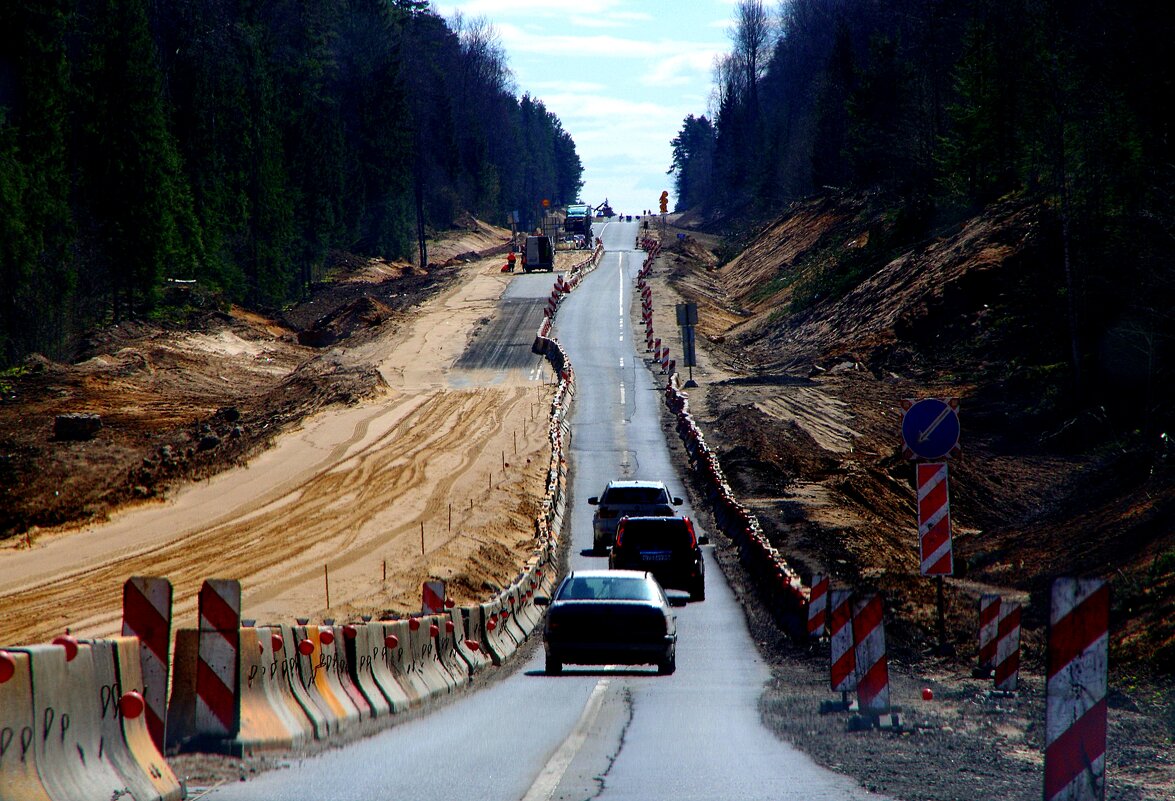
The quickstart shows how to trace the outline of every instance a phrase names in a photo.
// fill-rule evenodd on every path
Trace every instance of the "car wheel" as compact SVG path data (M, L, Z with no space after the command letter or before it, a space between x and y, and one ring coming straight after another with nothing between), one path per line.
M705 601L705 588L704 581L700 581L690 592L690 600L694 602Z
M659 662L657 666L659 675L670 675L674 673L676 668L675 653L668 656Z
M563 669L563 665L560 661L549 656L546 656L545 670L548 675L560 675Z

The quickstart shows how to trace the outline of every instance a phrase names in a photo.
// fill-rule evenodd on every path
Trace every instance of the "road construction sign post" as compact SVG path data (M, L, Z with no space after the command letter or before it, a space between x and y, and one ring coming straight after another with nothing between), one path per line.
M908 459L915 461L919 544L921 575L934 577L937 584L937 613L938 649L941 654L947 651L945 620L945 598L943 577L954 574L953 549L950 520L947 463L943 460L958 455L960 430L957 399L928 399L904 400L901 428L903 440L903 455Z
M689 378L685 386L690 387L697 386L693 379L692 369L696 364L695 335L695 328L697 321L697 306L695 302L676 304L676 312L677 322L681 330L681 337L683 357L683 365L690 367Z

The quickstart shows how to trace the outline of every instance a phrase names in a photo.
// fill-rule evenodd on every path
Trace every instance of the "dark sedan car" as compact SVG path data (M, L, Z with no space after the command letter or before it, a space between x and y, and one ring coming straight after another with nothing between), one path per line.
M663 588L688 591L693 602L705 600L704 561L692 521L685 517L625 517L618 524L616 540L610 555L609 564L613 569L650 570Z
M656 579L650 573L624 570L582 570L573 572L563 580L552 599L536 599L540 603L549 603L544 628L547 674L561 673L564 664L655 664L660 674L671 674L675 671L676 620L670 609L670 603Z

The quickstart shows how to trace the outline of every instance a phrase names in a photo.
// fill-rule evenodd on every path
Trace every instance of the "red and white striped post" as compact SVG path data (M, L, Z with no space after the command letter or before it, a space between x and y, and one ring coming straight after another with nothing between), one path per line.
M140 658L144 684L143 693L145 705L144 715L148 731L160 753L164 752L167 697L169 679L173 589L167 578L135 576L124 583L122 635L137 637L140 642Z
M830 659L831 689L836 692L849 693L857 688L857 674L852 621L852 594L850 590L832 589L830 593L829 629L831 642Z
M996 653L994 667L994 681L996 689L1007 692L1013 692L1017 689L1020 652L1021 607L1019 603L1009 602L1001 604L997 627Z
M810 594L808 609L807 631L810 638L817 639L823 636L827 627L827 614L828 592L830 580L828 576L818 574L813 577Z
M204 582L199 595L199 629L196 686L196 733L218 737L234 737L239 731L239 703L238 658L241 598L240 583L234 579L209 579Z
M858 705L861 713L884 714L890 710L890 703L887 656L885 643L882 600L880 595L875 593L866 598L853 601L852 627L855 644L858 677L857 684Z
M921 574L925 576L936 576L953 575L953 565L948 486L948 471L946 462L922 463L917 464L917 485Z
M979 630L978 635L979 643L977 675L985 677L990 675L995 665L998 624L1001 605L1001 599L999 595L993 594L983 594L979 600Z
M427 615L445 613L446 586L444 580L430 580L424 582L422 588L422 614Z
M1059 578L1052 584L1048 655L1044 801L1103 801L1105 794L1105 767L1107 720L1109 590L1105 582L1097 579Z

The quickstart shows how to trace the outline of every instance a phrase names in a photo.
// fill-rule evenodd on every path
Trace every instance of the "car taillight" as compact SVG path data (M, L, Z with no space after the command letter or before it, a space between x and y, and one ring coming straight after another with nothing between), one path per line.
M622 518L618 524L613 548L616 549L621 546L622 537L625 527L626 518Z
M686 527L690 536L690 548L697 548L697 541L692 521L687 517L684 518Z

